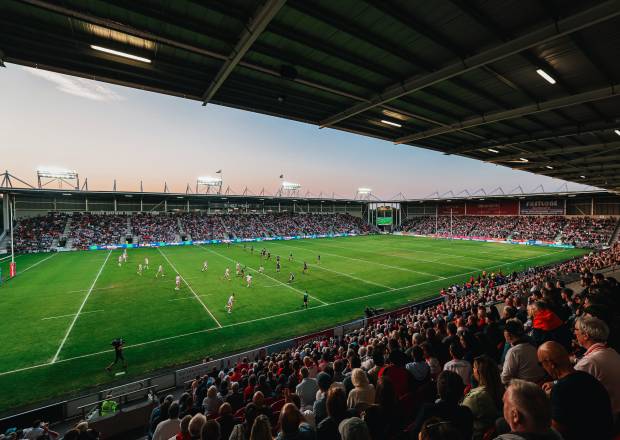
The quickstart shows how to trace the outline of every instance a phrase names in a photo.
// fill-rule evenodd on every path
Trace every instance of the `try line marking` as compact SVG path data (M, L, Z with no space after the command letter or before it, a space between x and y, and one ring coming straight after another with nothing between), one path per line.
M97 274L90 287L81 304L70 325L64 337L53 358L50 363L54 363L57 361L59 354L62 349L80 314L95 285L105 266L112 252L111 249L107 255Z
M53 316L49 317L41 318L41 320L45 320L56 319L60 318L73 316L77 314L66 314L64 315ZM87 314L101 312L105 311L102 309L100 310L96 310L92 311L82 312L82 315Z
M222 326L220 323L211 312L202 300L196 293L189 283L187 282L176 268L171 262L166 255L162 252L160 248L156 248L172 268L180 277L195 297L200 303L206 311L216 323L220 329Z
M283 286L287 287L303 295L306 293L294 287L289 284L286 284L264 273L262 273L255 269L251 267L246 265L248 269L260 274ZM200 247L204 250L215 254L236 264L235 260L234 260L224 255L210 249L205 248L201 245ZM328 305L329 304L311 295L308 296L315 300L324 305Z
M330 304L324 304L311 307L307 310L303 309L294 310L277 314L225 325L219 328L225 328L238 326L297 313L303 313L315 309L363 299L383 294L387 294L439 281L441 280L429 280L423 282L383 291L371 293L366 295L354 297L334 302ZM177 339L218 330L217 328L209 328L185 333L129 345L124 348L134 348L149 345L160 342ZM100 355L113 352L113 348L101 351L85 354L59 360L57 363L61 363ZM20 368L8 371L0 372L0 376L3 376L39 368L53 364L51 362ZM493 266L487 267L486 270L492 269L510 264L516 264L521 262L538 258L556 253L552 252L514 261L510 263L505 263ZM446 279L454 278L467 275L477 271L470 271L449 276Z

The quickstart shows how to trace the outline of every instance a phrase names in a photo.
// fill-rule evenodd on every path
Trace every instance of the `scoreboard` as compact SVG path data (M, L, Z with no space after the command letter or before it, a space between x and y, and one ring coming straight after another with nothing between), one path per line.
M377 226L388 226L393 225L393 212L392 207L388 206L379 206L377 209L377 213L376 222Z

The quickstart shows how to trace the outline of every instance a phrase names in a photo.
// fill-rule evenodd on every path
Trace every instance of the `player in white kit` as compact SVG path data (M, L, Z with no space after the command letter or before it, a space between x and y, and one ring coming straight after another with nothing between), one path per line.
M240 264L238 261L236 264L236 276L240 276L241 271Z
M176 291L180 290L181 284L181 278L179 274L177 274L175 280L175 289Z
M159 278L159 276L163 277L165 276L163 268L164 267L160 264L158 267L157 274L156 272L155 278Z
M149 261L148 257L145 257L144 262L144 269L147 270L149 269Z
M123 261L126 262L127 262L128 257L127 252L127 251L128 250L124 249L122 257L123 257Z
M250 274L249 273L246 277L247 286L245 287L251 287L252 283L252 275Z
M229 315L232 311L235 299L234 292L229 298L226 307L228 313Z
M143 271L143 267L142 264L138 264L137 270L137 274L141 276Z
M121 254L118 258L118 266L121 267L123 262L123 257Z
M208 263L206 259L203 263L201 271L204 272L208 270Z
M229 282L231 278L230 275L230 269L227 267L225 270L224 279L229 280Z

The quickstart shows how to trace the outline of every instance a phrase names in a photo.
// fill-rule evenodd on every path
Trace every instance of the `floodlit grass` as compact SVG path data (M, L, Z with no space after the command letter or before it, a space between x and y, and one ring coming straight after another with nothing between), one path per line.
M250 252L250 244L195 246L129 250L129 262L119 267L117 261L121 251L93 251L52 254L25 255L17 258L18 276L0 287L0 302L3 313L0 323L0 390L0 412L6 412L19 406L63 395L76 395L79 390L115 381L115 377L103 369L113 358L111 342L116 336L126 339L125 357L130 365L124 380L144 375L151 371L229 353L310 332L361 317L366 306L391 308L414 301L436 296L439 289L483 270L508 272L568 259L585 251L392 236L363 237L254 243L254 253ZM251 289L234 273L237 260L255 277ZM265 274L257 274L260 263L259 250L264 246L272 253L271 261L264 262ZM148 257L151 267L140 276L136 272L137 265ZM233 314L226 313L226 301L234 291L236 298ZM179 292L174 290L174 278L177 272L185 279ZM309 310L302 310L302 295L307 290L310 296ZM160 263L164 267L166 278L155 279L155 273ZM275 271L275 255L282 257L282 272ZM226 266L231 268L232 280L222 279ZM0 263L4 277L8 272L8 260ZM201 272L203 260L209 261L209 271ZM309 264L308 274L301 273L304 260ZM290 271L297 276L292 284L287 283Z

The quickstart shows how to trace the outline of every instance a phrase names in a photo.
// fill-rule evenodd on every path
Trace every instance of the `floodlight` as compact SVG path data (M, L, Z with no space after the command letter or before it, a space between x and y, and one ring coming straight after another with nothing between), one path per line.
M218 177L205 176L203 177L199 177L196 182L200 185L217 186L221 185L222 181L222 178Z
M525 158L521 158L519 159L523 162L529 162L529 160Z
M543 78L551 84L555 84L556 82L557 81L546 72L542 69L537 69L536 72Z
M78 175L75 170L70 170L58 168L47 167L43 168L37 168L37 174L39 177L55 179L77 179Z
M384 124L394 126L399 128L402 127L402 124L401 124L394 122L386 120L381 120L380 122Z
M359 187L357 191L359 195L367 195L371 193L372 191L372 189L363 187Z
M546 168L551 170L555 169L551 166L549 165L546 165Z
M146 63L151 63L151 60L146 58L134 55L103 47L94 45L89 45L92 49L103 52L122 57Z
M586 179L586 176L582 175L581 174L580 178L585 179Z
M615 135L616 133L619 137L620 135L620 129L616 129L615 131L614 129Z
M499 153L499 151L495 149L491 148L488 148L488 151L494 153Z
M301 188L301 184L284 181L282 183L282 189L287 190L297 190Z

